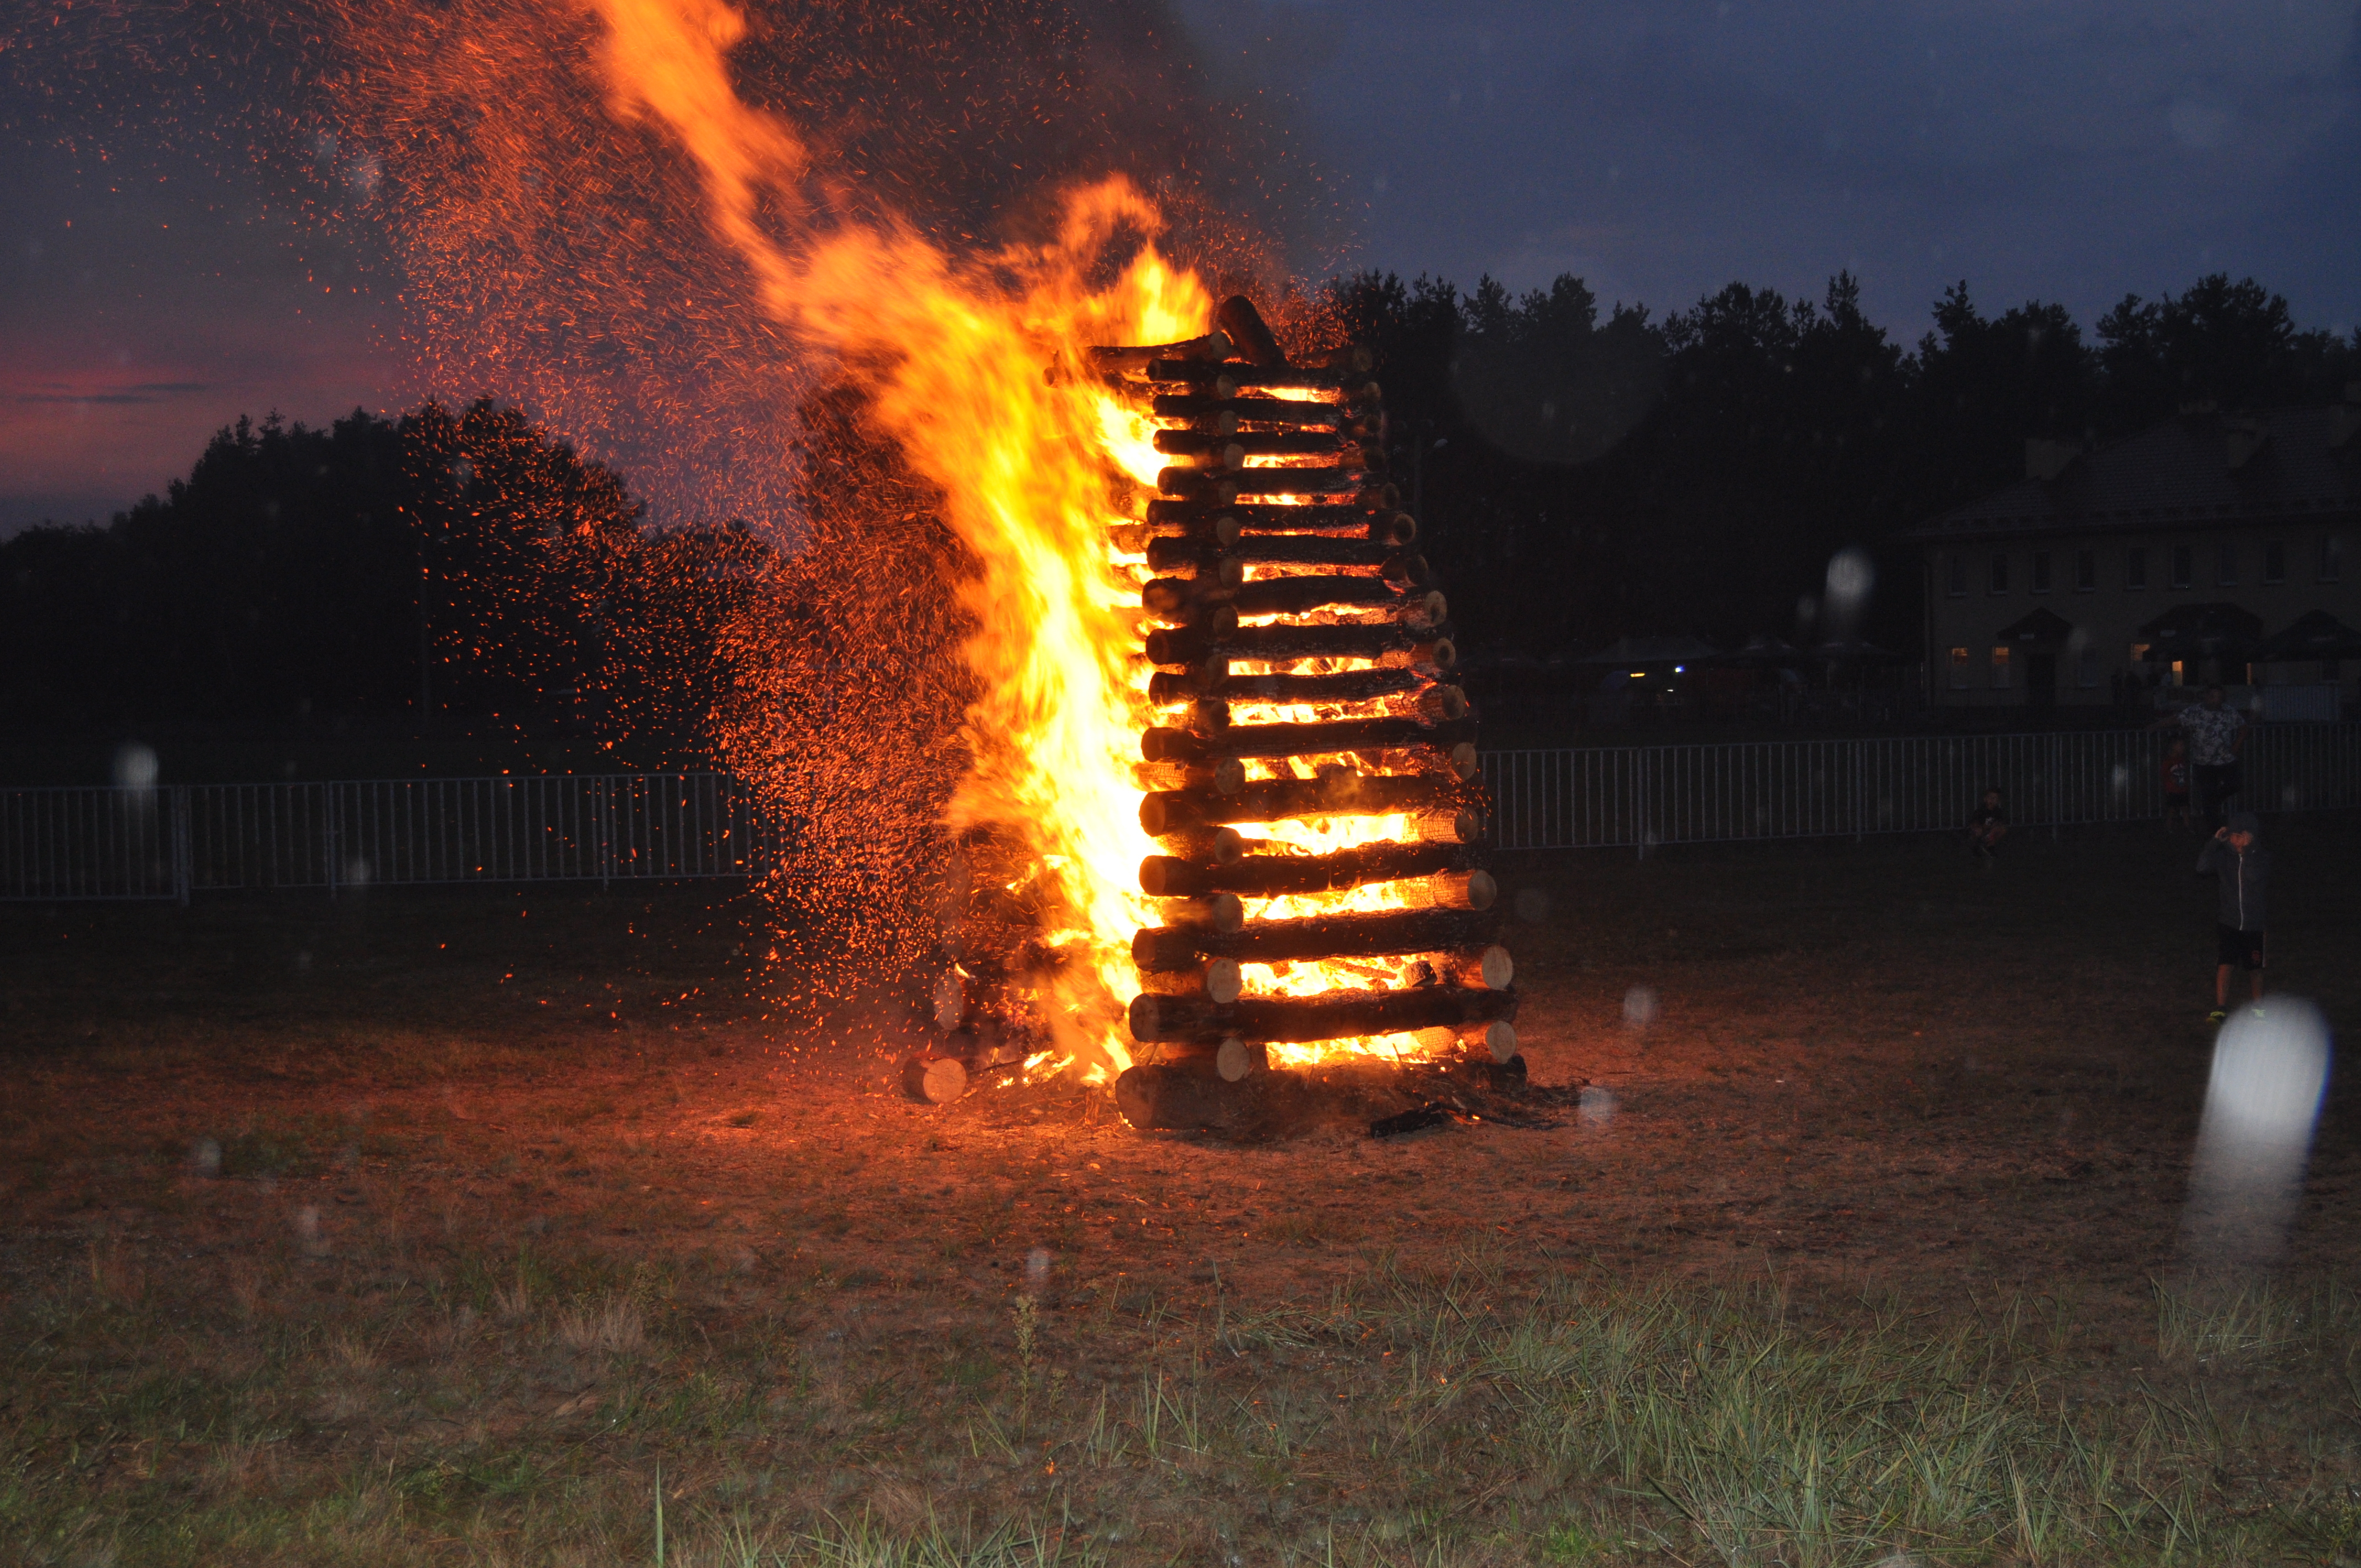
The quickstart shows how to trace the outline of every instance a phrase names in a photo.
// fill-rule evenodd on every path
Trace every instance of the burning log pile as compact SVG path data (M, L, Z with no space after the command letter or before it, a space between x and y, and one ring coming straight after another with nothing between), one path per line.
M1250 302L1224 302L1207 335L1181 344L1093 349L1089 371L1144 423L1162 466L1112 531L1113 563L1136 583L1146 723L1133 768L1140 828L1155 844L1137 873L1153 918L1129 944L1138 984L1126 1015L1134 1063L1116 1081L1119 1108L1138 1127L1204 1125L1224 1089L1271 1069L1354 1056L1382 1061L1510 1063L1515 1057L1513 966L1498 936L1495 882L1479 863L1484 800L1477 777L1476 718L1450 674L1455 660L1447 608L1387 473L1385 413L1366 351L1346 350L1311 364L1290 363ZM972 840L949 892L957 968L935 998L945 1048L905 1069L911 1092L938 1102L964 1091L967 1072L1043 1048L1044 1025L1026 1014L1061 957L1029 933L1021 866L984 866L994 847Z

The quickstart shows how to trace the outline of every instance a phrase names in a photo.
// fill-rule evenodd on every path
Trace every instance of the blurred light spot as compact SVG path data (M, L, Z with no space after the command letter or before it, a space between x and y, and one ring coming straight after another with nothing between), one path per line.
M2192 150L2211 150L2222 146L2228 137L2232 126L2232 114L2223 107L2184 100L2174 103L2169 113L2169 123L2172 135L2180 145Z
M2313 1004L2297 998L2282 997L2238 1008L2217 1036L2191 1183L2186 1233L2192 1252L2201 1262L2235 1265L2268 1262L2281 1252L2301 1193L2303 1175L2329 1073L2329 1036L2325 1021Z
M1518 891L1513 897L1512 905L1517 918L1527 923L1539 923L1546 918L1549 912L1549 898L1545 892L1538 888L1527 887Z
M1839 638L1849 637L1871 598L1875 583L1874 565L1866 552L1853 545L1837 551L1827 566L1824 601L1829 634Z
M189 1168L195 1175L205 1178L217 1177L221 1171L223 1161L223 1151L217 1140L207 1137L199 1139L192 1145L189 1158Z
M1050 1264L1050 1253L1045 1248L1036 1246L1028 1252L1026 1262L1026 1280L1028 1292L1038 1295L1048 1284Z
M1633 986L1628 990L1623 1004L1623 1018L1627 1026L1643 1029L1654 1025L1660 1014L1659 998L1653 989L1643 986Z
M342 874L343 885L357 888L368 886L371 879L372 870L370 862L365 860L356 858L346 862Z
M113 761L113 775L116 786L136 789L154 788L159 773L159 762L153 749L133 741L117 749Z
M1580 1090L1577 1112L1579 1124L1588 1130L1601 1130L1609 1124L1620 1108L1620 1099L1610 1091L1601 1086L1590 1085Z

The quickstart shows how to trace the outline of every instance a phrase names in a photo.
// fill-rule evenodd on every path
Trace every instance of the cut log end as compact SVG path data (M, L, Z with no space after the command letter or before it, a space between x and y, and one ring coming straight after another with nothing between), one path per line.
M903 1061L901 1076L904 1091L914 1100L935 1105L948 1104L962 1097L969 1088L969 1075L965 1065L955 1058L914 1056Z
M1518 1056L1518 1040L1513 1025L1504 1019L1491 1022L1469 1039L1472 1055L1488 1056L1494 1063L1505 1065Z

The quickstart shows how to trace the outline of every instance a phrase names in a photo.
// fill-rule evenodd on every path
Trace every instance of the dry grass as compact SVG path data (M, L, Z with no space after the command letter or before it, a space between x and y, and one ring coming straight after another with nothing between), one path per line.
M904 1105L888 1090L898 1003L786 1028L727 967L740 916L694 900L423 899L6 915L5 1087L0 1559L30 1563L883 1564L1109 1563L1894 1564L2334 1562L2361 1555L2361 1303L2339 1278L2353 1255L2351 1102L2334 1100L2289 1268L2273 1278L2187 1276L2171 1252L2203 1058L2204 905L2173 848L2125 839L2026 847L1989 878L1918 846L1810 849L1510 869L1554 911L1517 934L1536 1071L1593 1080L1592 1112L1552 1132L1464 1128L1380 1146L1335 1127L1267 1148L1135 1136L1070 1087L985 1091L946 1114ZM2324 828L2285 845L2288 977L2351 1024L2361 905L2351 841ZM1647 1028L1623 1022L1633 985L1661 999Z

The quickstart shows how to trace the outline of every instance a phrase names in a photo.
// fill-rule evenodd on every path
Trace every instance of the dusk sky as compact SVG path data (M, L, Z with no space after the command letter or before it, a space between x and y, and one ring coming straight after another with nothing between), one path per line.
M2301 325L2350 331L2361 313L2361 3L1752 5L1715 0L1559 5L1189 0L1181 11L1218 85L1228 93L1292 97L1287 117L1359 211L1358 266L1529 287L1576 272L1604 298L1675 309L1734 279L1816 296L1839 268L1857 273L1872 316L1913 341L1943 286L1964 277L1988 310L2038 297L2065 302L2087 326L2122 294L2178 291L2209 270L2252 276L2288 296ZM361 286L365 259L266 214L260 180L196 163L81 165L49 148L26 104L1 104L0 208L8 288L0 299L0 533L42 520L101 519L183 472L209 433L245 411L323 422L356 405L396 409L419 395L393 307Z

